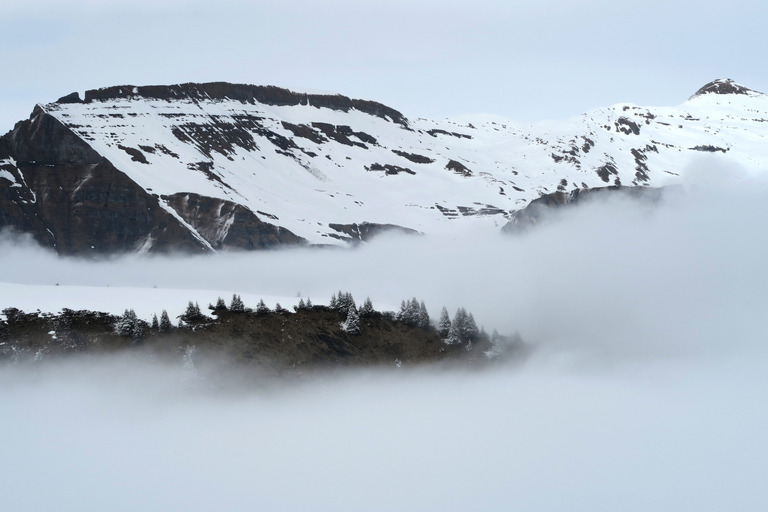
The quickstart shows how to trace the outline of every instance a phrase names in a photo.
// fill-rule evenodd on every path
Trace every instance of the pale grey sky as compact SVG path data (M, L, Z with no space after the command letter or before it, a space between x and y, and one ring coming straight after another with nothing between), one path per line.
M768 90L768 75L763 58L768 36L763 24L768 17L768 5L759 1L615 1L526 0L514 2L435 0L351 0L263 2L165 0L161 5L145 0L74 0L65 3L53 0L5 0L0 17L0 60L5 66L0 78L0 133L10 129L14 122L28 116L35 104L52 101L70 92L120 84L166 84L193 81L230 81L329 91L384 102L411 117L438 117L485 112L523 121L565 118L595 107L626 101L646 105L673 105L681 103L699 87L714 78L729 77L757 90Z

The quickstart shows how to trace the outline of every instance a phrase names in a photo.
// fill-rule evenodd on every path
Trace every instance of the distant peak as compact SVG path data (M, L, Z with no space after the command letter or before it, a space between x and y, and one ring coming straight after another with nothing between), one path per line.
M735 82L731 79L718 79L708 83L699 89L690 99L707 94L718 94L722 95L731 94L739 94L743 95L752 94L762 94L758 92L743 86Z

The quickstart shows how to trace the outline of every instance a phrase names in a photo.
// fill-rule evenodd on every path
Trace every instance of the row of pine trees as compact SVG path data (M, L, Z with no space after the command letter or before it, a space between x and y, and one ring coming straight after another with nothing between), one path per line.
M419 328L427 329L432 325L425 303L414 298L401 301L400 310L396 313L379 313L374 309L370 298L366 298L362 305L358 308L351 293L339 291L333 294L329 303L330 308L345 315L345 319L341 326L344 331L351 334L360 334L360 319L378 314L388 315L394 320ZM479 339L481 335L473 316L463 308L459 308L452 321L447 310L443 306L436 328L439 335L448 344L471 344ZM118 335L140 339L143 335L145 323L138 319L133 309L127 309L115 324L115 331ZM272 311L261 298L255 309L246 308L239 294L234 294L228 307L220 296L214 305L209 305L209 309L215 311L228 310L234 312L243 312L268 313ZM186 324L191 325L204 321L207 317L202 313L198 303L190 301L184 313L178 317L180 328ZM150 326L151 330L161 333L168 333L173 326L166 310L163 310L160 316L154 315ZM305 302L303 297L294 308L296 311L310 309L314 307L309 298ZM277 302L274 312L282 313L288 311Z

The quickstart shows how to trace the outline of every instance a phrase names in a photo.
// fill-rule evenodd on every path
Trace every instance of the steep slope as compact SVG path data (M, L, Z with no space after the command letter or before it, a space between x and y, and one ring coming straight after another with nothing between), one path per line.
M82 253L92 245L105 251L132 250L259 248L298 243L334 244L367 239L362 235L396 228L425 233L446 231L462 225L504 226L511 214L542 195L609 186L660 186L681 172L698 154L715 153L758 172L768 166L768 97L727 80L715 80L678 107L639 107L627 103L599 109L565 121L524 124L487 116L449 120L408 119L399 112L378 103L335 96L305 94L272 87L217 83L143 87L123 86L86 92L83 100L76 93L37 108L31 119L20 124L0 142L0 224L35 233L40 242L50 244L43 229L52 231L59 252ZM106 181L132 183L135 197L115 203L127 212L114 212L125 224L80 222L75 218L84 212L73 205L75 191L92 191L86 168L97 164ZM55 186L40 184L70 171L72 165L80 166L61 198L50 192ZM89 231L96 235L68 235L83 242L63 244L64 233ZM114 231L119 240L103 243L107 234ZM74 212L55 216L48 211ZM185 234L175 243L176 231Z
M205 241L195 236L172 215L158 207L158 200L121 172L52 116L37 108L28 121L19 123L4 139L0 151L0 179L4 186L0 187L0 225L31 233L41 245L53 247L61 254L86 254L91 252L140 251L151 246L155 251L176 250L202 251L208 247Z

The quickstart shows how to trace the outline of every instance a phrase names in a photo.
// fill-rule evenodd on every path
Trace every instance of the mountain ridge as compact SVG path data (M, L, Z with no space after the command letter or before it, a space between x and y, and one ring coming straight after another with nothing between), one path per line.
M358 226L366 226L366 234L394 230L429 234L454 230L459 226L501 230L517 212L543 195L606 187L660 187L677 177L700 155L714 155L759 171L768 165L768 96L721 78L703 86L689 100L676 107L641 107L625 103L597 109L564 121L528 124L482 118L456 120L411 119L384 104L342 96L301 93L275 87L218 82L164 86L116 86L67 95L52 103L36 106L31 116L0 139L0 227L34 234L35 240L64 254L104 254L128 252L247 250L294 245L343 245L364 240Z
M339 94L317 94L296 92L289 89L269 85L265 86L224 82L207 82L205 83L188 83L169 85L153 85L145 86L123 85L87 90L84 94L84 99L80 99L79 93L74 92L59 99L54 103L91 103L95 101L104 101L135 98L156 99L170 101L182 99L213 100L233 100L277 106L287 106L308 105L346 112L353 108L382 118L388 118L400 124L408 124L403 115L395 109L374 101L355 99Z

